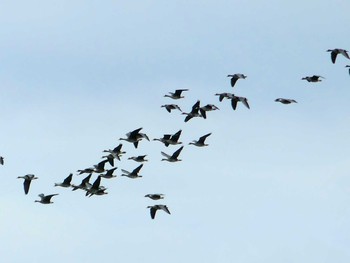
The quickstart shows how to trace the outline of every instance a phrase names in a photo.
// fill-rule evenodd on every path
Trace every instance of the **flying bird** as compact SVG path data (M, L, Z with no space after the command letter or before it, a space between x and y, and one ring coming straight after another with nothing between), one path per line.
M174 99L180 99L185 97L181 95L183 91L188 91L188 89L178 89L173 93L174 92L169 92L170 95L164 95L164 97L168 97Z
M121 144L118 145L118 146L111 150L112 149L105 150L102 152L107 152L115 158L119 160L120 160L120 157L121 155L126 153L126 152L121 150L121 149L123 145Z
M238 79L246 79L244 78L248 77L243 74L237 73L238 74L228 75L227 76L227 77L231 77L231 87L234 87Z
M73 174L71 172L68 177L64 179L65 180L61 183L55 183L54 186L66 187L64 188L66 188L71 186L71 182Z
M349 68L349 76L350 74L350 65L348 65L344 66Z
M206 112L209 111L219 110L220 109L216 106L212 104L208 104L204 106L199 108L199 110L203 118L206 119Z
M116 175L113 175L113 173L117 168L118 167L114 167L114 168L107 170L105 174L103 174L99 175L103 178L110 179L116 177Z
M162 194L148 194L144 196L147 197L153 200L157 200L164 199L164 195Z
M156 214L157 210L162 210L169 214L170 214L170 212L167 206L165 205L152 205L154 206L149 206L146 208L150 208L150 214L152 219L154 219Z
M216 93L215 96L219 96L219 100L221 103L224 98L228 99L232 99L234 96L234 94L230 93L226 93L227 92L223 93Z
M205 135L200 137L197 141L195 139L194 141L189 143L190 144L200 147L208 146L208 144L205 144L205 141L207 137L211 135L211 133L209 133Z
M293 99L278 98L274 100L277 102L281 102L279 103L286 104L296 103L298 102Z
M186 116L184 121L187 122L194 117L202 117L199 112L200 106L200 101L198 100L192 107L192 108L191 112L187 113L183 112L182 114L188 116Z
M149 141L149 140L148 136L144 133L140 133L140 132L142 128L139 128L135 130L126 134L127 138L120 138L120 140L124 140L133 143L135 148L139 147L138 146L138 142L144 138Z
M51 204L54 202L51 202L51 198L54 196L59 195L57 194L45 195L42 193L38 195L41 199L42 200L35 200L35 202L38 202L44 204Z
M348 59L350 59L349 55L347 50L342 49L338 49L339 48L335 49L328 49L327 52L331 52L331 58L333 65L336 61L337 55L340 54L341 54Z
M0 156L0 164L3 165L4 165L4 157L2 156Z
M152 139L162 142L167 148L170 145L174 145L181 144L183 143L178 141L181 134L182 130L179 130L179 131L172 135L168 134L165 134L162 138L156 139L158 138Z
M92 185L89 182L90 179L92 174L90 173L87 177L83 179L80 185L74 185L72 184L73 189L71 190L74 191L78 189L87 190L85 189L90 188L88 187Z
M320 78L326 79L323 77L318 75L314 75L312 76L307 76L302 78L302 80L307 80L309 82L321 82L322 80Z
M250 109L250 106L249 106L247 98L243 97L235 96L235 94L231 100L231 105L234 111L235 109L236 111L237 103L240 102L244 105L249 109Z
M130 160L133 160L137 162L143 162L148 161L148 160L144 158L148 155L138 155L140 156L135 156L127 158Z
M94 182L92 186L85 189L86 191L86 196L92 197L90 196L94 195L103 195L108 193L104 191L108 188L106 188L102 186L100 186L101 178L101 176L98 176L96 180Z
M76 171L80 174L78 175L85 173L90 173L88 174L95 173L103 173L105 170L105 163L109 161L108 159L106 160L104 160L95 165L92 166L94 167L90 167L82 170L78 170Z
M184 146L181 147L172 154L171 156L163 152L161 152L162 155L166 157L167 158L160 160L163 161L174 162L181 161L181 159L178 159L178 157Z
M24 184L23 182L24 190L25 194L28 194L30 186L32 180L38 179L39 178L34 176L36 175L32 174L28 174L24 176L18 176L17 178L25 179L24 180Z
M180 111L181 113L182 111L181 109L178 105L174 104L167 104L160 106L163 107L170 113L171 113L171 110L175 110L176 109Z
M140 165L131 172L130 172L126 170L121 169L121 171L125 174L120 175L122 176L126 176L133 179L138 178L143 176L137 174L139 173L139 172L143 166L143 164Z

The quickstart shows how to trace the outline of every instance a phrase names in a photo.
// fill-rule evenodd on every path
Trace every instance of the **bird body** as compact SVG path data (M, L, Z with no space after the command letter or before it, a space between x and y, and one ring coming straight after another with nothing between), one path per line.
M283 104L287 104L296 103L298 102L293 99L278 98L274 101L279 102Z
M126 170L121 169L121 171L125 174L120 175L122 176L126 176L133 179L143 177L140 175L138 175L139 172L143 166L143 164L140 165L131 172L130 172Z
M74 185L72 184L73 189L71 190L74 191L78 189L86 190L88 187L89 189L88 185L90 185L89 182L90 179L92 174L90 173L87 177L83 179L80 185Z
M176 109L180 111L181 113L182 111L181 109L178 105L174 104L167 104L160 106L163 107L170 113L171 113L171 110L175 110Z
M162 159L162 161L174 162L181 161L181 159L178 159L178 157L184 146L181 147L172 154L171 156L163 152L161 152L162 155L166 157L167 158Z
M150 208L150 214L152 219L154 219L156 214L157 210L162 210L169 214L171 214L167 206L165 205L158 204L158 205L149 206L146 208Z
M71 186L71 182L73 174L71 172L68 177L64 179L65 180L61 183L55 183L54 186L66 187L64 188L66 188Z
M96 180L94 182L90 188L88 184L87 185L86 192L86 196L92 197L90 196L94 195L101 195L106 194L108 193L104 191L108 188L106 188L102 186L100 186L101 178L101 176L98 176Z
M99 175L103 178L110 179L116 177L116 175L113 175L113 173L117 168L118 167L114 167L114 168L107 170L105 174L103 174Z
M243 97L241 97L233 95L232 99L231 100L231 105L234 111L235 109L236 111L237 103L240 102L244 105L249 109L250 109L250 106L249 106L247 98Z
M140 156L135 156L127 158L130 160L133 160L137 162L143 162L148 161L148 160L144 158L148 155L138 155Z
M323 78L324 80L324 77L318 75L314 75L312 76L307 76L302 78L302 80L307 80L309 82L320 82L323 81L319 78Z
M122 146L122 144L120 144L112 150L111 149L105 150L102 152L107 152L115 158L119 160L120 160L120 157L121 155L126 153L126 152L121 150Z
M206 112L209 111L219 110L219 108L213 104L208 104L204 106L199 108L199 110L203 118L206 119Z
M234 96L234 94L230 93L216 93L215 96L219 96L219 101L221 102L224 98L228 99L232 99Z
M149 140L148 136L144 133L140 133L140 132L142 128L140 128L126 134L127 138L120 138L120 140L124 140L133 143L135 148L139 147L138 146L138 142L144 138L148 140L149 142Z
M248 77L243 74L238 73L231 75L227 75L227 77L231 77L231 87L234 87L238 79L246 79L244 78Z
M331 52L331 58L333 65L336 61L337 55L340 54L341 54L348 59L350 59L349 55L347 50L337 48L335 49L328 49L327 52Z
M211 133L209 133L205 135L200 137L196 142L195 140L192 142L188 144L190 144L200 147L208 146L208 144L205 144L205 140L209 135L210 137Z
M28 194L30 186L32 180L38 179L38 177L37 177L33 174L28 174L24 176L18 176L17 178L25 179L24 180L24 184L23 182L24 188L25 195L26 194Z
M51 204L54 202L51 202L51 198L54 196L58 195L59 194L44 195L43 193L38 195L40 198L40 200L35 200L35 202L38 202L44 204Z
M188 116L186 116L184 121L187 122L194 117L201 117L200 112L199 114L200 105L200 101L198 100L192 107L192 108L191 112L187 113L183 112L182 114Z
M157 200L164 199L164 195L162 194L148 194L144 196L147 197L153 200Z
M157 138L153 139L161 142L167 147L170 145L174 145L181 144L183 143L178 141L181 134L182 130L179 130L179 131L172 135L168 134L165 134L162 138L158 139Z
M169 92L170 95L164 95L164 97L168 97L174 99L180 99L185 97L181 95L183 91L188 91L188 89L178 89L173 93L174 92Z

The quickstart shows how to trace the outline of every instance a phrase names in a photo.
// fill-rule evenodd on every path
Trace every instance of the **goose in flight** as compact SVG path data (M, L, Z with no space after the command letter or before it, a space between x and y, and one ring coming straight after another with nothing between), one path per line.
M88 185L90 185L89 181L91 177L92 174L90 173L87 177L83 179L80 185L76 185L72 184L73 189L71 190L74 191L78 189L86 190L88 187Z
M0 156L0 164L3 165L4 165L4 157L2 156Z
M206 112L209 111L219 110L220 109L216 106L212 104L208 104L204 106L199 108L199 110L204 119L206 119Z
M231 100L231 105L234 111L235 109L236 111L237 104L238 102L242 102L242 104L246 106L249 110L250 108L250 106L249 106L247 98L243 97L235 96L235 94Z
M138 155L140 156L135 156L127 158L130 160L133 160L137 162L143 162L148 161L148 160L144 158L148 155Z
M195 141L188 143L199 147L209 146L207 145L209 144L205 144L205 141L207 137L211 135L211 133L209 133L205 135L200 137L198 141L194 140Z
M28 174L23 176L18 176L17 178L25 179L24 180L24 184L23 182L24 190L25 194L28 194L30 186L32 180L38 179L39 178L34 176L36 175L32 174Z
M350 74L350 65L346 65L345 67L349 68L349 76Z
M234 94L230 93L216 93L215 96L219 96L219 100L221 103L224 98L228 99L232 99L234 96Z
M71 182L73 174L71 172L68 177L64 179L65 180L61 183L55 183L54 186L58 186L62 187L67 188L71 186Z
M172 135L168 134L165 134L162 138L158 139L156 138L152 140L156 140L161 142L164 143L164 144L167 148L169 145L173 145L182 144L182 142L178 142L179 138L181 134L182 130L179 130L179 131Z
M183 91L188 91L188 89L178 89L173 93L174 92L169 92L170 95L164 95L164 97L168 97L174 99L180 99L185 97L181 95Z
M100 162L92 167L87 168L82 170L78 170L76 171L80 174L78 175L85 173L90 173L88 174L95 173L103 173L105 170L105 163L108 162L108 158L107 160L104 160Z
M170 214L170 212L167 206L165 205L159 205L161 204L157 205L149 206L146 208L150 208L150 214L152 219L154 219L156 214L157 210L162 210L169 214Z
M168 141L171 137L171 134L164 134L163 137L158 139L159 138L154 138L153 141L159 141L166 145L167 146L169 145Z
M107 170L105 174L103 174L99 175L103 178L110 179L116 177L116 175L113 175L113 173L117 168L118 167L113 167L115 168L109 169Z
M147 197L153 200L157 200L164 199L164 194L148 194L144 196Z
M307 76L302 78L302 80L307 80L309 82L321 82L322 80L320 78L326 79L323 77L318 75L314 75L312 76Z
M180 136L182 132L182 130L179 130L179 131L172 135L171 136L170 138L166 140L165 146L172 145L182 144L183 143L178 141Z
M227 75L227 77L231 77L231 87L234 87L238 79L246 79L244 78L248 77L243 74L238 73L231 75Z
M274 102L279 102L283 104L287 104L296 103L298 102L293 99L278 98L274 100L276 101Z
M182 111L181 109L178 105L174 104L167 104L160 106L163 107L170 113L171 113L171 110L175 110L176 109L180 111L181 113Z
M100 186L101 178L101 176L98 176L96 180L94 182L92 186L87 188L86 191L86 196L92 197L90 196L94 195L101 195L106 194L108 193L104 191L108 188L106 188L102 186Z
M105 159L113 168L114 166L114 162L115 156L111 154L107 154L109 155L102 156L102 158L107 158Z
M143 164L140 165L131 172L130 172L126 170L121 169L121 171L125 174L120 175L122 176L126 176L133 179L138 178L143 176L137 174L139 173L139 172L143 166Z
M186 115L187 115L184 121L187 122L194 117L202 117L199 112L200 106L200 101L198 100L192 107L192 108L191 112L187 113L184 112L181 114Z
M120 160L120 157L121 155L126 153L126 152L121 150L121 149L123 145L121 144L120 144L112 150L111 149L105 150L102 152L107 152L115 158L119 160Z
M51 198L54 196L59 195L57 194L45 195L42 193L38 195L40 198L40 200L35 200L35 202L38 202L44 204L51 204L54 202L51 202Z
M339 48L335 49L328 49L327 52L331 52L331 58L333 65L336 61L337 55L340 54L341 54L348 59L350 59L349 55L347 50L342 49L338 49Z
M174 162L181 161L181 159L178 159L178 157L184 146L181 147L172 154L171 156L163 152L161 152L162 155L166 157L167 158L162 159L161 161L162 161Z
M138 144L138 142L144 138L149 141L149 140L148 136L144 133L140 133L140 132L142 128L139 128L135 130L126 134L127 138L120 138L120 140L124 140L133 143L135 148L137 148Z

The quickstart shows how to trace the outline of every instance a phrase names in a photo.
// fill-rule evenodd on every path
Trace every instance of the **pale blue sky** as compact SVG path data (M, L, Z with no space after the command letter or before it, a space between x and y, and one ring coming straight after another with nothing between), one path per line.
M326 50L336 48L350 49L348 30L350 1L271 1L174 1L61 1L0 1L0 52L1 130L0 155L5 156L5 165L1 167L2 191L0 202L0 251L2 262L170 262L236 263L286 262L349 263L350 225L349 132L350 75L344 66L350 62L341 56L333 66ZM52 187L73 172L73 183L79 183L85 177L76 175L76 170L92 166L101 160L103 150L117 146L125 133L140 127L151 139L183 129L181 140L185 145L178 164L161 162L161 150L171 154L178 146L163 147L159 142L142 141L137 150L125 141L122 146L127 153L117 164L117 178L101 181L108 189L108 195L85 198L84 193ZM219 111L209 112L206 120L194 119L184 124L184 117L177 112L170 114L159 106L174 102L162 95L179 88L188 88L184 99L176 102L187 112L198 98L202 104L212 103L220 107ZM150 161L143 166L139 180L120 177L121 169L132 170L139 165L126 157L146 153ZM226 100L220 103L214 93L229 92L249 98L250 111L240 104L235 112ZM39 179L33 182L28 196L23 193L22 181L15 177L33 172ZM146 206L157 203L167 204L172 215L160 212L153 221ZM39 193L59 193L51 206L33 203ZM209 132L208 147L202 148L186 145L191 141ZM248 79L238 81L232 90L226 74L244 73ZM165 193L165 199L160 203L144 198L145 193ZM300 78L314 74L326 77L321 83L307 83ZM298 104L284 105L274 102L279 97L296 99Z

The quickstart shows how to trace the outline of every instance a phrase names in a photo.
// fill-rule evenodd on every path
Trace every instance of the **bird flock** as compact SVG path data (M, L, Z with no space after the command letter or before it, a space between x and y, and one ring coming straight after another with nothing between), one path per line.
M73 173L70 173L62 182L54 183L54 187L72 188L72 191L81 190L85 192L85 196L90 197L94 195L99 196L106 195L107 188L101 185L102 178L109 180L118 176L113 173L118 169L115 166L115 161L121 161L126 152L122 150L123 144L120 143L112 149L102 150L107 154L102 156L103 160L92 166L87 168L76 170L76 176L86 174L87 176L81 180L81 184L77 185L72 183ZM214 104L200 105L200 100L196 100L189 112L184 112L179 105L173 103L161 105L167 112L179 111L182 115L186 115L184 119L185 124L194 118L198 118L207 119L207 112L219 110ZM165 161L173 163L181 161L179 157L184 148L183 143L179 141L182 133L181 129L173 134L165 134L160 138L154 138L152 141L159 141L166 147L171 146L183 145L174 151L161 151L162 158L161 161ZM131 156L127 158L140 164L131 171L121 169L122 174L120 176L127 177L133 179L143 178L140 174L145 162L148 162L147 155L139 155L137 156ZM134 148L138 150L139 144L142 140L151 141L146 133L141 132L144 128L138 128L126 134L124 138L118 140L133 144ZM226 99L231 100L231 106L233 110L237 109L238 103L242 103L247 109L250 109L248 99L228 92L218 93L214 95L219 97L219 103ZM23 185L25 195L29 193L31 182L39 178L33 174L27 174L16 178L24 180ZM168 214L171 214L169 208L164 204L155 204L146 207L150 210L150 218L154 219L158 210L161 210ZM339 54L350 60L350 58L347 50L337 48L327 50L331 55L331 61L334 65ZM163 97L175 100L185 99L184 93L189 91L189 89L178 89L174 92L170 92ZM205 141L212 133L208 133L188 143L188 145L193 145L199 147L204 147L209 145ZM239 73L226 75L230 78L230 84L233 89L236 86L237 82L246 79L246 75ZM57 193L45 195L39 193L40 200L34 200L42 204L52 204L51 198L58 195ZM321 82L324 77L319 75L305 76L301 80L314 83ZM164 199L165 195L162 193L148 193L143 196L155 201ZM275 101L284 104L298 103L296 100L288 98L276 98ZM4 165L4 157L0 155L0 165ZM93 174L97 176L93 183L89 183ZM349 69L350 75L350 65L344 66ZM107 163L111 168L106 168Z

